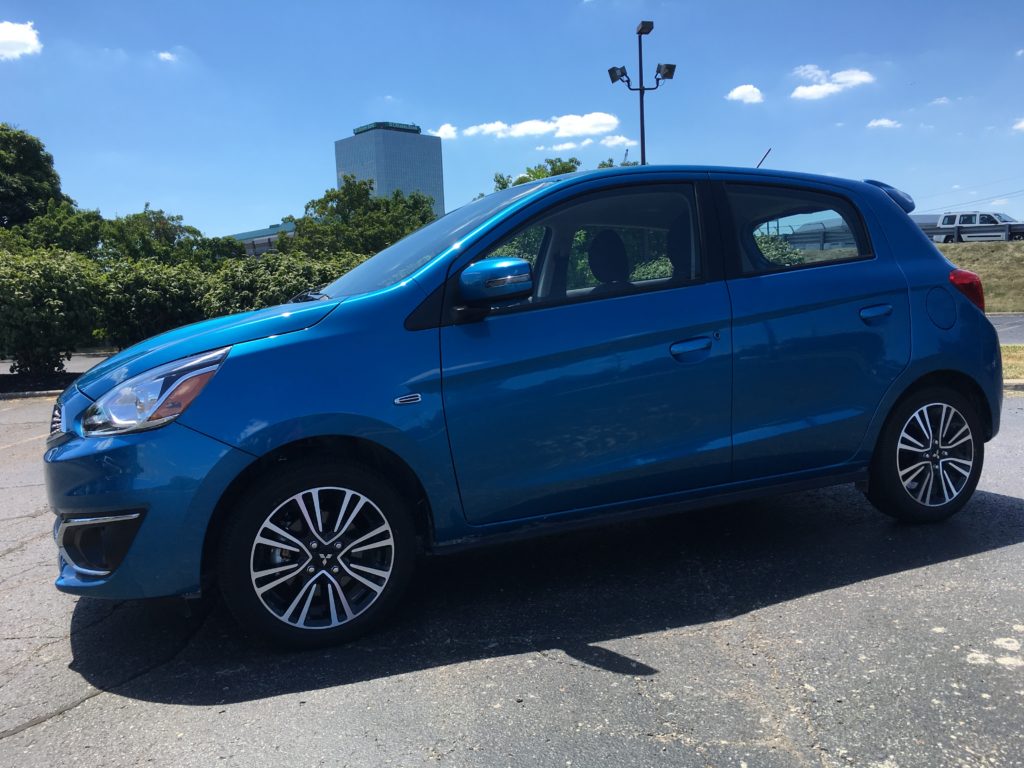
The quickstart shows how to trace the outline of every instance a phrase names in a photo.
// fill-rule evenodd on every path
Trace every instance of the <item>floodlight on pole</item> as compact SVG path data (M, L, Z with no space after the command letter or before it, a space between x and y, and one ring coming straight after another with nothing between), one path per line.
M618 67L613 67L609 68L608 72L610 79L613 84L620 81L630 82L629 80L626 69L623 65Z
M655 86L645 88L643 80L643 60L642 41L643 37L651 33L654 27L653 21L645 20L639 23L636 29L638 44L639 78L639 87L633 87L624 66L609 68L608 73L610 79L613 84L620 81L625 83L628 89L639 93L640 107L640 127L641 165L646 165L645 117L644 104L644 97L646 92L655 90L661 85L663 81L673 79L676 67L674 64L658 64L655 77Z

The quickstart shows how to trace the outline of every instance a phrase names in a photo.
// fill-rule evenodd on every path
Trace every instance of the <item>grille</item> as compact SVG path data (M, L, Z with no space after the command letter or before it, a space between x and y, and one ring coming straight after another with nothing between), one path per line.
M50 435L63 431L62 426L62 409L59 402L54 405L51 417L50 426Z

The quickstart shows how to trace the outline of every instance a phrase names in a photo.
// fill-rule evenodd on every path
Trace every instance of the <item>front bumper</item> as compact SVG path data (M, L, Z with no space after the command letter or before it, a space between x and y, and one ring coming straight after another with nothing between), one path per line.
M179 424L173 423L152 431L114 437L84 438L71 431L52 436L43 459L48 500L56 516L54 531L59 546L57 588L67 593L117 599L167 596L193 593L199 590L204 540L212 513L231 481L253 460L252 456ZM66 414L71 403L63 403Z

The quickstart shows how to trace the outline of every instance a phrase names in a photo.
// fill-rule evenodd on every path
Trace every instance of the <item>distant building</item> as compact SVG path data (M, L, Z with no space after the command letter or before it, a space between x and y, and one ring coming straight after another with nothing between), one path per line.
M335 142L336 176L339 188L344 175L354 175L357 179L373 181L376 195L386 197L397 191L407 194L420 192L433 198L435 214L440 217L445 213L441 141L438 137L422 134L420 127L415 125L389 122L376 122L353 129L353 136Z
M247 255L252 256L259 255L275 248L276 240L283 235L289 237L293 235L296 225L290 222L284 223L271 225L266 228L235 234L229 236L243 243Z

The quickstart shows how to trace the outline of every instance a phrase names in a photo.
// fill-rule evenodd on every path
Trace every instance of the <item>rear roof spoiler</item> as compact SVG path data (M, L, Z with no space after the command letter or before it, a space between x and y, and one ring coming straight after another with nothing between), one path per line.
M881 189L908 214L912 212L915 208L915 204L913 199L910 195L883 182L869 179L864 179L865 183L871 184Z

